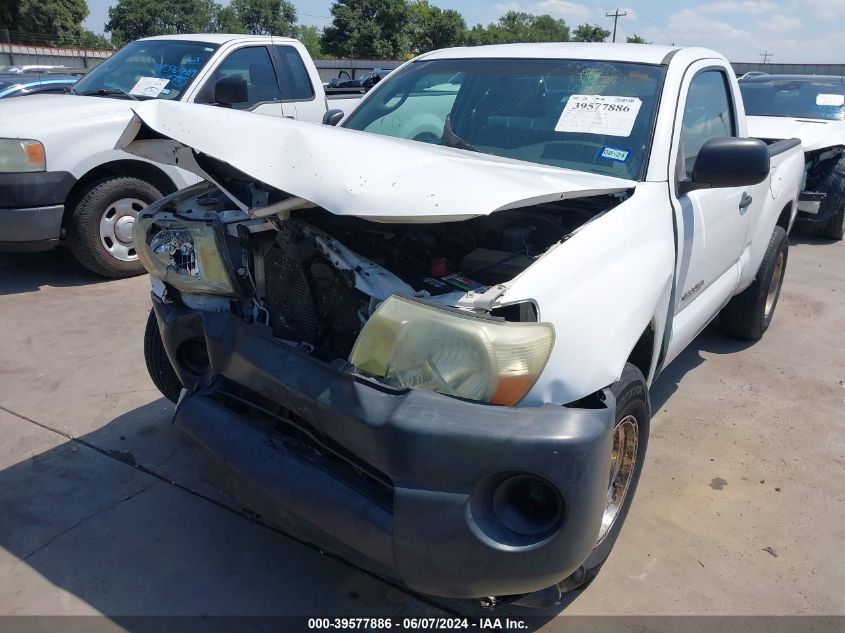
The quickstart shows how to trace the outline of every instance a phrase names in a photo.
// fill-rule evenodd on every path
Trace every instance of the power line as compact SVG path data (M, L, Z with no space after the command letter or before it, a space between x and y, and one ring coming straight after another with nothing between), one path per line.
M767 63L769 58L773 56L773 54L768 52L768 50L765 51L758 54L762 57L762 63Z
M614 21L612 41L615 42L616 40L617 22L619 17L623 17L627 15L627 12L620 13L618 7L614 13L606 13L606 17L613 17Z

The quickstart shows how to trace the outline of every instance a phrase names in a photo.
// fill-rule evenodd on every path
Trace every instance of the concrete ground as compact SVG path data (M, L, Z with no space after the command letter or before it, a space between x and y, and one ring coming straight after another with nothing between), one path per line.
M0 256L0 539L0 614L177 614L440 615L471 610L469 605L415 596L257 523L197 477L192 453L179 445L169 420L172 409L148 380L142 354L142 336L149 305L147 277L105 282L83 271L64 251L45 254ZM565 623L555 615L708 614L845 614L845 346L845 244L831 244L793 237L786 281L773 325L762 341L751 346L706 330L654 385L652 396L655 413L646 464L637 497L617 546L598 579L579 595L545 614L544 630L557 630Z

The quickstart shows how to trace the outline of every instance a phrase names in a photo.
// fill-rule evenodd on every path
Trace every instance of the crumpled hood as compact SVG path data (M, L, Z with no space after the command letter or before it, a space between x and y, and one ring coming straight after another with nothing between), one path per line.
M133 105L135 116L118 143L117 148L157 162L178 165L216 183L215 174L203 170L194 159L193 151L218 159L254 179L279 190L304 199L338 215L355 215L373 220L423 222L463 219L506 209L570 198L624 191L637 186L634 181L557 168L361 132L208 106L152 101Z
M0 137L11 138L34 138L39 141L39 133L46 129L56 126L66 127L76 121L93 117L123 114L129 121L132 105L139 103L128 99L101 97L89 97L66 94L45 94L43 95L30 95L23 98L14 98L0 99Z
M839 121L814 120L788 117L747 116L748 135L756 138L771 139L782 139L799 138L802 142L802 149L806 152L839 145L845 145L845 122Z

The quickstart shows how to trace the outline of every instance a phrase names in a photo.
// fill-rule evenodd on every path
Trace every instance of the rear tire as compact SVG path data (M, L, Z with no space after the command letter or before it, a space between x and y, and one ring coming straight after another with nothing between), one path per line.
M597 544L581 567L558 585L562 593L583 589L593 581L608 558L619 535L632 503L643 467L650 427L650 408L646 381L640 370L630 363L626 363L621 378L610 387L616 399L617 410L614 425L614 445L608 489L608 502ZM633 456L633 460L623 492L618 477L613 477L617 466L621 466L623 471ZM630 439L622 438L635 438L636 444L632 446Z
M741 293L733 297L722 310L719 316L719 328L727 335L750 340L757 340L761 338L771 323L780 294L785 273L788 256L788 237L786 231L777 225L774 230L762 262L753 283Z
M171 364L164 348L154 310L151 310L147 321L144 339L144 355L147 369L150 377L157 388L170 402L177 403L183 386Z
M72 254L85 268L101 276L112 278L124 278L138 275L145 272L132 246L131 231L137 212L162 197L161 192L148 182L132 177L107 177L91 184L79 197L75 207L71 209L67 227L67 239Z
M820 188L827 194L819 209L819 213L825 213L832 209L836 209L836 214L827 222L817 228L817 234L822 237L841 242L845 236L845 160L840 160L830 172L826 174Z
M845 208L844 208L826 224L821 231L821 235L826 238L836 241L842 241L845 236Z

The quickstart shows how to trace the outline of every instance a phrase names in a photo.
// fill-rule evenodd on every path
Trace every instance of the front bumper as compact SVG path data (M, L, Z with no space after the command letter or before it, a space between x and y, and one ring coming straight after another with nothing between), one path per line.
M0 173L0 250L41 250L50 248L58 242L60 236L65 202L76 180L69 172L37 172L33 173Z
M183 382L196 385L180 402L173 420L185 441L198 449L204 476L239 502L296 537L314 543L423 593L458 598L528 593L554 585L582 564L595 544L605 503L615 402L608 391L602 408L578 409L548 404L540 407L507 408L464 401L423 390L396 391L335 368L284 345L258 326L248 325L230 313L197 312L165 305L153 299L163 343ZM490 507L494 489L509 472L539 475L558 488L565 506L562 521L546 534L527 538L506 530ZM209 367L201 374L191 372L180 350L188 342L204 341ZM295 433L279 433L286 420L294 422Z

